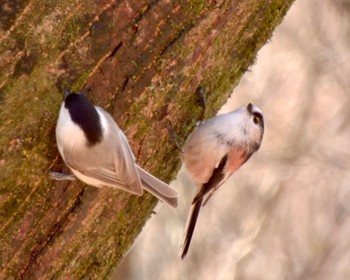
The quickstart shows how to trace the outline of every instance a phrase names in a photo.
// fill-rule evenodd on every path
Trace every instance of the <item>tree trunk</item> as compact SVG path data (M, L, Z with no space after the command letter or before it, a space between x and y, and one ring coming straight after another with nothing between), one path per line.
M86 92L92 102L108 110L126 134L139 164L152 173L167 182L173 179L180 165L180 156L168 139L167 119L171 120L180 142L189 135L201 113L195 91L200 87L205 90L207 101L206 117L212 116L224 102L241 76L252 63L258 50L270 37L274 28L282 19L294 0L238 0L226 1L178 0L170 1L138 0L118 1L82 0L48 1L36 0L16 1L4 0L0 8L0 185L0 279L80 279L84 277L98 279L107 277L123 256L152 212L156 199L148 194L138 197L110 188L98 189L78 183L52 182L47 175L48 170L68 171L58 154L54 133L55 125L64 88Z

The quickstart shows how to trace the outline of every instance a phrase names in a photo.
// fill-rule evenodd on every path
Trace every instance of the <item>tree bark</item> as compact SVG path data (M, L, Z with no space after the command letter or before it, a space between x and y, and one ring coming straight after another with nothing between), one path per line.
M268 40L294 0L237 0L227 1L179 0L169 1L139 0L117 1L83 0L47 1L37 0L15 1L4 0L0 9L0 245L0 279L80 279L84 277L99 279L107 277L129 248L152 212L156 199L148 194L138 197L111 188L97 189L79 183L51 182L47 175L48 170L67 171L58 153L55 141L54 131L63 89L79 90L88 95L91 101L109 111L126 134L139 164L152 173L167 182L173 179L180 165L180 156L168 139L167 120L171 120L180 142L189 135L201 113L196 92L199 86L205 90L207 101L206 117L212 116L224 102L241 76L253 62L258 50Z

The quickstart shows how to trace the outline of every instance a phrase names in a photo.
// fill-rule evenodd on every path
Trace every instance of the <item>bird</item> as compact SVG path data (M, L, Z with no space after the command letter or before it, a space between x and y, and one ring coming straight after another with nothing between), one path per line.
M184 259L188 252L196 223L201 207L205 205L219 187L257 151L261 144L264 132L264 120L262 112L259 108L250 103L245 107L240 108L231 112L215 116L205 121L201 122L195 130L190 135L185 143L182 153L182 159L187 171L198 190L192 202L190 211L185 228L184 238L180 253L181 259Z
M173 208L177 207L177 202L178 194L176 190L149 173L135 163L135 159L126 137L113 119L111 115L101 108L93 105L89 101L85 96L79 93L71 92L64 90L64 99L60 108L59 115L56 127L56 140L58 149L61 156L64 161L75 176L86 184L97 187L107 187L118 188L141 197L144 189L152 194Z

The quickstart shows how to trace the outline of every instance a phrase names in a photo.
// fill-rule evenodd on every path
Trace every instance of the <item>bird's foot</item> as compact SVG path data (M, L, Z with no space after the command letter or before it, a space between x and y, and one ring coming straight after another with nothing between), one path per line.
M50 178L53 180L60 181L67 181L65 180L73 181L77 179L75 175L71 174L60 173L60 172L49 171L48 173Z

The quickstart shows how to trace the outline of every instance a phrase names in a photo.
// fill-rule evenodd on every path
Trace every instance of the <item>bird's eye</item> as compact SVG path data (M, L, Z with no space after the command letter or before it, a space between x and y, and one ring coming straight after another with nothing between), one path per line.
M254 116L253 119L254 123L257 124L260 122L260 118L258 116Z

